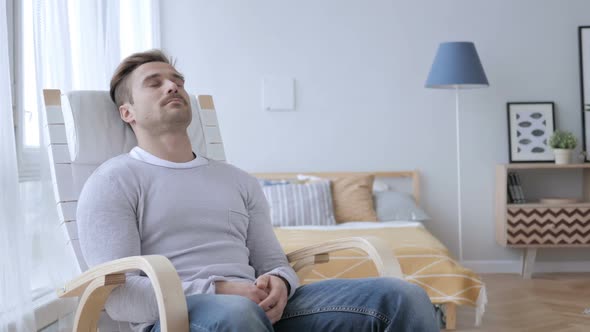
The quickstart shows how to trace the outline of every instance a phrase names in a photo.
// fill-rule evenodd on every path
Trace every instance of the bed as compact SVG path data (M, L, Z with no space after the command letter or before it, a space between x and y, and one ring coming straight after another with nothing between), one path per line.
M464 305L474 307L476 311L476 326L480 324L487 300L485 285L477 274L459 264L448 250L425 226L422 222L409 220L381 221L376 222L359 220L328 226L312 226L308 225L273 228L284 250L288 252L313 244L334 239L355 236L376 236L390 243L394 256L399 260L405 280L423 287L433 303L443 305L446 312L446 329L454 329L456 321L456 305ZM332 254L329 263L317 265L300 276L302 284L333 278L354 278L374 276L377 272L372 262L363 252L355 250L346 250ZM392 179L405 178L411 182L410 191L415 201L419 203L419 175L417 171L406 172L340 173L304 173L313 176L330 179L350 175L373 174L376 179ZM296 178L299 173L264 173L254 175L260 179L273 180ZM427 223L436 222L435 218Z

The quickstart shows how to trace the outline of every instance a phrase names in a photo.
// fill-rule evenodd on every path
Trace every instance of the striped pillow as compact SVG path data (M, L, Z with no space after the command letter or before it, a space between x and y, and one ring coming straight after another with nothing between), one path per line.
M335 225L335 220L330 185L330 181L319 181L303 184L288 184L263 186L263 191L269 203L271 216L272 225L277 227L284 226L319 225Z

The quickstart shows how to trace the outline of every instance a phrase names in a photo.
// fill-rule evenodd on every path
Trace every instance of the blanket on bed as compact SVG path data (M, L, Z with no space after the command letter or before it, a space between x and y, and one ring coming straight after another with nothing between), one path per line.
M306 246L329 240L347 237L364 236L375 236L387 241L391 246L393 253L400 263L404 277L408 281L422 287L427 292L433 304L439 304L451 302L460 305L469 305L476 308L476 325L479 325L487 299L484 283L476 273L462 266L454 260L446 247L419 223L407 223L401 227L395 223L366 223L366 227L357 222L353 227L344 227L339 226L275 228L275 232L285 252L290 252ZM331 254L331 261L325 264L315 265L305 276L300 276L302 284L333 278L356 278L376 276L377 272L372 262L362 250L345 250Z

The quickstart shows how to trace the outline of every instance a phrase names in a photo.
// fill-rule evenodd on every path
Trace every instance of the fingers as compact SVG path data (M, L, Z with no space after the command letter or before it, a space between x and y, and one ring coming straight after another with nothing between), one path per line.
M283 312L287 302L286 297L281 297L276 305L273 306L270 310L266 311L266 314L272 324L276 323L277 321L281 319Z
M277 306L277 305L281 299L281 293L279 290L275 289L271 289L271 291L266 298L263 299L259 304L260 307L265 311L267 311Z
M258 304L265 312L270 321L274 324L276 322L281 319L284 309L287 303L288 296L286 287L281 279L274 277L270 279L270 292L267 298Z
M256 280L255 285L260 289L265 290L269 287L270 281L270 275L262 275Z
M254 288L254 290L244 295L245 296L257 304L259 304L268 297L268 293L265 292L259 289Z
M267 297L265 298L259 303L258 304L264 311L268 311L278 303L279 299L278 293L275 291L271 291Z
M269 296L269 288L261 289L249 282L235 282L217 281L216 284L216 294L227 294L238 295L243 296L258 304Z
M253 293L254 295L257 299L256 303L259 304L259 303L267 298L268 298L269 294L266 290L259 289L255 287L253 290Z
M266 316L268 317L272 324L277 323L275 322L279 321L282 316L283 311L284 307L280 307L278 306L266 312Z
M286 287L282 281L282 280L276 277L269 278L270 291L267 297L261 302L258 304L266 311L267 311L276 306L281 299L285 298L285 302L288 295L286 292Z
M258 277L256 281L255 282L255 286L253 291L254 295L256 298L255 302L258 304L262 301L267 298L269 294L268 292L268 288L270 284L270 276L266 275L261 275L263 276Z

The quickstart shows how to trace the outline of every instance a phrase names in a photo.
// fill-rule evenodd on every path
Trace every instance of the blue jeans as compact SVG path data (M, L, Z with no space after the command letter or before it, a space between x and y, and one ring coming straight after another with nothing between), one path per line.
M187 301L191 332L212 331L265 331L288 332L313 331L410 331L414 332L429 331L439 331L433 307L427 295L420 287L398 279L388 278L368 278L364 279L333 279L302 286L297 290L286 306L281 319L273 325L259 306L247 298L233 295L216 295L204 294L188 296ZM151 332L160 332L159 322L151 328Z

